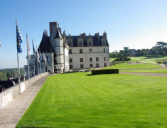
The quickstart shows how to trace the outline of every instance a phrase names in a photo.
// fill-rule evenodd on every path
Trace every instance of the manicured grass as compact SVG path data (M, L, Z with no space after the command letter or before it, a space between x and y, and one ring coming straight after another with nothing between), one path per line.
M167 69L152 69L150 70L120 70L120 72L134 72L147 73L167 73Z
M157 62L162 62L160 61L165 62L167 62L167 56L163 57L130 57L132 62L134 62L138 61L144 63L157 64ZM115 60L115 58L110 58L110 62L111 61Z
M114 58L110 58L110 62L116 59Z
M167 57L130 57L131 59L131 61L139 61L143 63L148 63L157 64L157 62L164 61L162 62L167 62Z
M71 73L67 74L62 74L49 77L26 112L18 123L16 127L49 127L64 128L68 127L75 128L73 127L80 128L110 128L114 127L129 128L152 128L167 127L167 113L166 109L167 103L167 87L166 85L167 81L166 77L144 76L117 74L93 75L89 73Z
M159 68L163 66L149 64L134 64L122 63L118 63L120 64L115 64L115 66L113 66L113 65L109 67L105 67L104 69L135 69L148 68Z

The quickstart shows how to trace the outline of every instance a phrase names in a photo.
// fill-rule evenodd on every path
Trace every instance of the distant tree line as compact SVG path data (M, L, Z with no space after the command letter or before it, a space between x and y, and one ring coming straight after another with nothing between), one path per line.
M10 68L8 69L1 69L0 72L0 80L7 80L9 77L18 78L18 69L16 68ZM24 76L25 72L23 68L20 68L20 76Z
M155 46L154 46L150 49L143 49L141 50L139 49L135 51L135 55L132 55L131 51L129 50L122 50L118 53L116 52L110 53L110 58L122 58L132 56L148 56L152 57L151 56L155 57L158 56L156 57L161 56L166 56L167 54L167 43L163 42L157 42Z

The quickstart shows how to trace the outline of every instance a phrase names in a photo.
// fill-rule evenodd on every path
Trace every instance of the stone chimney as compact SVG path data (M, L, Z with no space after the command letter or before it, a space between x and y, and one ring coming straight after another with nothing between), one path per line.
M50 36L52 34L54 26L57 30L57 22L49 22L50 32Z
M103 34L103 38L106 39L107 39L107 33L105 31Z
M99 40L99 33L95 33L96 38L97 36L98 42Z

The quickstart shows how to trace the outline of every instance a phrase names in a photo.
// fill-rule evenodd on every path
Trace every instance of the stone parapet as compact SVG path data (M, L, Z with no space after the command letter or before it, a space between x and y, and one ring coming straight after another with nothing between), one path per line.
M29 79L31 80L27 80L20 83L20 90L19 88L19 84L16 85L12 87L7 89L1 93L0 94L0 110L5 106L16 97L21 94L35 82L42 77L48 75L48 72L44 72L46 73L42 73L31 78Z

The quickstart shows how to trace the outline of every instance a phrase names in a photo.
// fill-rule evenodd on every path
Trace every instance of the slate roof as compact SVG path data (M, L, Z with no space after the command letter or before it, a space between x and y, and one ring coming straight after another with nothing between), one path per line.
M49 40L49 36L45 33L43 33L43 36L40 44L38 48L38 52L40 48L41 53L44 53L42 52L47 53L45 52L49 53L53 53L53 49L52 48Z
M56 33L55 38L62 38L62 34L61 34L59 29L56 29Z
M99 36L99 40L98 39L97 36L91 36L91 38L93 39L93 46L102 46L102 43L101 40L103 36ZM72 39L73 39L73 46L71 46L71 47L78 47L77 39L79 38L79 36L71 36ZM84 44L84 46L89 46L87 45L87 39L89 38L89 36L85 36L85 38L83 38L83 44ZM106 46L109 46L108 41L106 41ZM69 36L68 36L69 37ZM70 46L69 46L70 47Z

